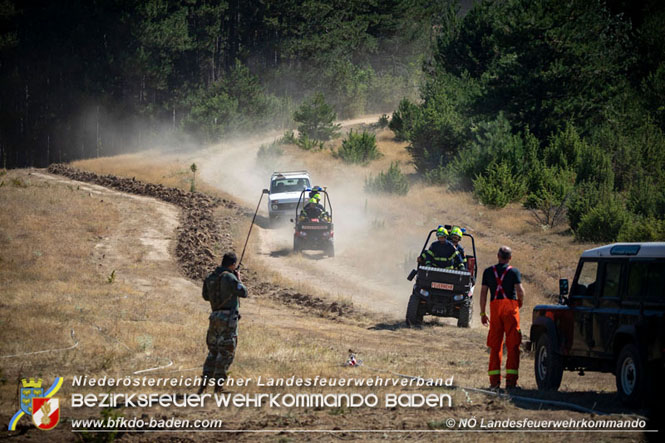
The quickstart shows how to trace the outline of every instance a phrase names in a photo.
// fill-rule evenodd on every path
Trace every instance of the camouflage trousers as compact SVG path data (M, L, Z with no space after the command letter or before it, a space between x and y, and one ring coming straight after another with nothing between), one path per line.
M209 318L209 326L206 339L209 352L203 366L203 377L219 379L226 379L228 370L233 361L237 342L237 331L238 313L233 311L229 315L229 311L213 311Z

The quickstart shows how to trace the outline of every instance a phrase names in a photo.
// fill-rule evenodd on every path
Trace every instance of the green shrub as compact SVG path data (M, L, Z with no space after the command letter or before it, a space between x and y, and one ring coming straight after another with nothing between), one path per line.
M565 213L566 203L573 190L575 178L575 174L573 171L562 169L558 167L547 167L541 163L534 167L529 175L528 185L529 191L523 207L530 209L534 217L539 223L552 227L558 224Z
M468 124L448 97L437 97L437 100L430 102L418 113L414 115L413 127L409 136L410 145L406 149L412 155L414 164L418 172L425 172L439 165L445 165L464 145L467 140Z
M306 150L323 149L323 142L311 138L306 134L301 133L296 140L296 144L300 149Z
M332 57L325 62L325 66L320 73L320 79L319 83L329 96L334 107L346 118L366 113L368 95L370 86L375 75L373 68L365 64L356 64L342 56L343 57Z
M338 131L342 125L334 124L336 118L336 114L331 106L326 103L322 94L318 93L300 106L294 114L294 121L300 124L297 129L301 135L317 141L325 141L338 136Z
M641 176L631 184L628 194L627 207L631 212L648 217L665 217L665 183L661 184L654 181L651 177L645 176Z
M406 99L400 100L400 102L397 110L393 112L392 117L389 124L389 128L394 132L396 141L406 141L411 140L411 135L415 124L420 114L420 108Z
M382 156L376 145L376 137L373 133L365 131L361 133L351 130L343 141L341 147L334 153L334 157L343 159L346 163L354 163L365 164Z
M567 205L567 212L569 224L572 230L576 231L582 219L589 211L600 203L602 198L608 197L609 192L599 190L596 184L587 182L584 182L576 186L569 199Z
M210 84L202 85L190 91L183 99L183 104L185 111L181 123L182 129L206 140L215 140L235 130L250 130L256 128L274 127L280 119L284 121L285 113L289 108L288 99L280 99L273 95L267 94L257 77L250 73L249 69L238 61L226 74Z
M587 182L593 182L598 184L602 188L612 189L614 186L614 174L612 166L612 161L609 154L599 147L595 145L583 144L579 154L579 161L575 168L577 174L576 183Z
M389 168L386 172L382 171L375 177L369 176L365 182L365 191L373 193L392 193L402 195L407 195L409 188L409 184L407 178L401 171L399 167L399 162L392 162Z
M279 139L279 143L282 144L295 144L297 143L297 139L295 135L293 130L288 130L286 131L285 131L283 136Z
M224 85L220 81L207 88L201 88L190 95L187 100L189 110L181 122L183 129L199 136L206 140L215 140L231 130L235 120L238 116L238 101L224 91Z
M503 113L500 113L495 120L480 123L472 127L471 131L473 136L471 141L452 158L446 168L446 173L449 182L453 188L467 190L473 188L473 179L479 175L485 175L484 171L491 162L500 162L506 164L514 175L527 175L537 161L538 141L527 129L520 134L513 134L513 128Z
M585 148L586 142L582 140L579 134L573 124L567 123L564 129L558 131L550 137L547 145L544 150L544 157L545 161L548 166L557 166L568 169L573 168L578 164L581 151Z
M665 241L665 220L660 220L653 217L639 217L624 225L620 231L616 241L623 242L637 242L660 241Z
M425 172L424 177L426 181L432 184L436 184L441 185L451 183L455 183L454 187L459 187L457 177L453 177L453 173L451 168L442 165L438 165L437 167Z
M510 202L518 200L523 197L526 189L526 185L520 177L512 173L509 166L504 162L497 164L493 162L487 168L484 175L478 175L473 181L473 188L474 196L482 203L486 205L499 208L505 206Z
M631 215L625 208L622 202L617 198L613 196L602 200L599 205L592 208L581 219L575 233L577 239L582 241L603 242L611 242L616 240L625 225L630 222Z
M390 120L387 114L382 114L379 119L377 123L377 126L382 129L387 127L389 124Z
M282 149L280 140L277 140L269 144L265 144L261 145L257 153L257 160L263 163L268 164L274 162L274 160L282 156L284 151Z

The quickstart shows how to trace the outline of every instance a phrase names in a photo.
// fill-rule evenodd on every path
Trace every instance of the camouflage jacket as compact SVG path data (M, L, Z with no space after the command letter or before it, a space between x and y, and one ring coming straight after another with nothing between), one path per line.
M212 311L227 310L238 310L239 306L239 297L247 298L247 289L229 269L221 266L213 271L204 281L202 293L204 300L209 301L211 305Z

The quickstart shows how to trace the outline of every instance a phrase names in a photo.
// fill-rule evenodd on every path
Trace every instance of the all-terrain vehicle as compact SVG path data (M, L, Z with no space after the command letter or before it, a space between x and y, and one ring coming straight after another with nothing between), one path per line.
M293 245L294 252L299 252L303 250L318 250L323 251L328 257L334 257L334 226L332 220L332 206L326 189L319 188L313 192L321 196L323 203L318 211L315 207L311 212L307 205L313 189L307 188L301 192L295 210L295 227Z
M472 235L463 230L463 236L471 239L473 255L466 255L467 261L467 270L446 269L432 266L426 266L419 263L416 269L412 270L407 279L410 281L417 277L407 305L406 318L407 325L412 326L421 325L425 314L443 317L458 318L457 327L469 327L472 317L473 301L472 296L477 274L475 240ZM434 229L429 233L421 251L421 255L427 248L432 235L438 229ZM451 229L451 225L444 225L447 230Z
M582 375L587 371L611 372L615 374L619 397L626 406L640 406L653 389L660 388L665 370L665 243L619 243L586 250L580 258L569 295L568 279L560 279L559 305L535 305L527 350L534 346L534 370L539 390L558 390L564 370L577 371Z

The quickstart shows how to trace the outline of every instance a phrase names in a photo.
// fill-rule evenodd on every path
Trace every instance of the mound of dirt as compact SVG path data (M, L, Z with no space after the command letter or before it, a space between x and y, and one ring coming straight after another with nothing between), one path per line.
M347 316L355 312L352 303L335 302L331 302L309 294L305 294L294 289L276 286L268 282L262 281L255 279L255 273L250 273L250 280L249 289L256 293L273 298L287 305L301 309L316 312L322 315L327 314L332 314L340 317Z
M219 261L211 248L220 246L222 250L230 249L232 245L230 236L224 234L220 226L216 223L213 213L215 208L221 205L236 210L240 215L242 208L234 202L198 192L187 192L180 189L168 187L158 184L147 183L130 178L123 178L111 175L100 175L90 172L84 171L61 164L53 164L48 167L48 172L64 176L74 180L95 184L128 193L156 198L175 205L182 209L181 220L177 233L176 257L185 275L192 279L201 280L218 265Z
M213 248L224 250L231 250L233 245L228 230L231 224L237 221L232 218L249 215L243 208L232 201L211 196L198 192L187 192L180 189L110 175L103 175L81 170L62 164L52 164L47 169L49 173L60 175L75 180L95 184L128 193L156 198L175 205L182 209L179 226L177 232L176 259L187 277L196 280L202 280L219 265L220 257L213 252ZM354 313L352 304L334 302L330 302L318 297L303 293L291 288L284 288L267 281L259 274L244 267L245 282L251 292L259 296L268 296L290 306L324 315L331 314L341 317ZM235 216L216 221L213 210L221 205L235 210Z

